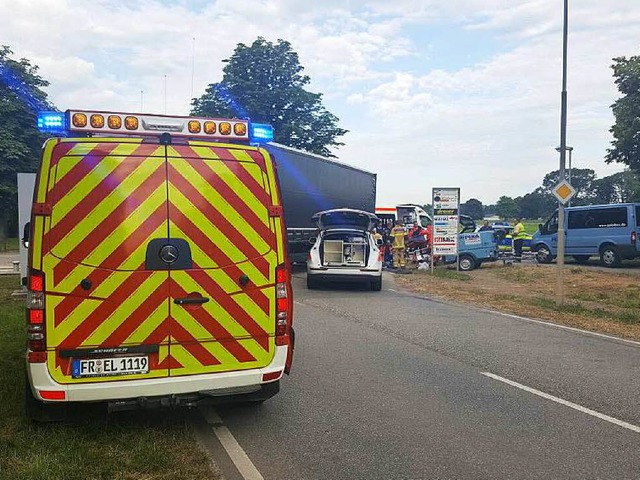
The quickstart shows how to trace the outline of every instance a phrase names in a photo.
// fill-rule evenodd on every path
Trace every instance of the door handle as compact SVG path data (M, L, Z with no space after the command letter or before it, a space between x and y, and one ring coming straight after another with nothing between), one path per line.
M202 296L197 297L193 296L195 297L190 297L178 298L174 299L174 303L178 305L187 305L202 304L207 303L210 299L206 297L202 297Z

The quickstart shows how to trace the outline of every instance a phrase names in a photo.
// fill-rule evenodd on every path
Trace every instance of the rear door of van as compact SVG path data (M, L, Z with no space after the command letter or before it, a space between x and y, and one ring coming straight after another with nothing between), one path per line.
M147 261L149 244L153 239L167 237L168 228L165 153L165 146L142 143L141 139L88 139L50 139L45 146L35 197L34 212L34 230L31 265L44 273L46 296L45 322L49 372L58 383L71 383L169 377L170 286L168 270L151 269Z
M44 215L35 217L32 268L43 271L46 284L46 335L49 372L58 383L70 383L165 377L260 368L270 364L275 352L276 267L285 263L281 211L272 212L278 201L274 167L268 154L255 148L232 145L214 147L208 143L167 146L134 139L67 139L50 141L45 150L36 197L36 208L42 202ZM128 367L114 375L114 359Z
M275 351L275 267L284 263L281 217L269 214L277 193L273 167L269 155L255 148L235 145L215 146L201 142L191 142L188 146L176 145L167 147L167 160L169 236L180 250L179 255L189 256L187 263L170 269L170 353L172 360L170 375L175 376L240 370L265 367L271 362Z

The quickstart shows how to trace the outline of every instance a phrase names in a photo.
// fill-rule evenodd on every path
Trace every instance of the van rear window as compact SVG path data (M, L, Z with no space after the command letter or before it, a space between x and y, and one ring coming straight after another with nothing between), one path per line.
M635 210L636 216L636 226L639 227L640 227L640 205L639 205L637 206L636 207L636 212Z
M627 211L627 207L616 207L614 208L601 208L585 210L569 211L568 226L569 229L582 229L603 228L628 227Z

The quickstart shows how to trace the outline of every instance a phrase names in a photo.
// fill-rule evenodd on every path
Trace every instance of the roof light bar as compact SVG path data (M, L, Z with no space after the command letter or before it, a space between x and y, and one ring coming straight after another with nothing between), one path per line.
M158 136L166 132L176 136L207 139L249 141L249 124L248 120L207 118L142 114L75 110L67 110L66 115L61 113L63 119L69 119L67 128L71 132L81 132L103 134L149 135Z
M111 134L145 136L158 136L168 132L175 136L204 139L230 141L250 141L254 143L265 143L273 140L273 129L271 125L263 124L251 124L248 120L208 118L125 113L82 110L67 110L65 113L49 111L39 113L37 121L38 129L45 133L57 135L70 132L96 134Z

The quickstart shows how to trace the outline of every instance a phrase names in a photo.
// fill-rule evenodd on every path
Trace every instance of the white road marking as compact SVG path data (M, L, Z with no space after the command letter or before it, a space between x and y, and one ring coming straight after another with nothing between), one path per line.
M212 425L222 425L222 420L215 410L212 406L202 406L198 408L202 415L207 423L207 424Z
M242 448L226 426L218 426L213 428L214 433L226 451L241 475L246 480L264 480L264 477L260 473Z
M600 333L574 327L571 327L549 322L534 319L487 309L480 309L480 310L491 313L497 314L508 317L529 322L555 327L557 328L589 335L608 339L626 343L638 346L640 346L640 342L619 337Z
M579 411L614 424L637 433L640 433L640 427L617 419L582 406L549 394L543 392L494 374L487 372L481 372L482 375L507 384L536 395Z
M199 408L200 412L227 453L240 474L244 480L264 480L264 478L257 469L246 453L226 426L224 426L221 418L212 406L203 406Z

